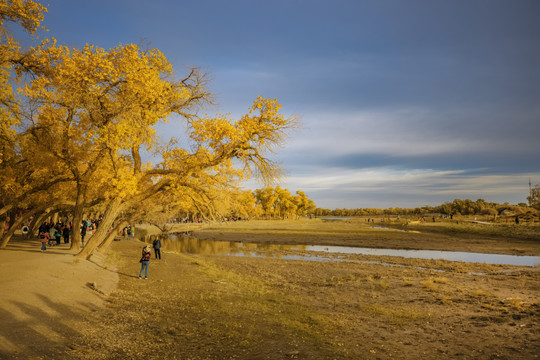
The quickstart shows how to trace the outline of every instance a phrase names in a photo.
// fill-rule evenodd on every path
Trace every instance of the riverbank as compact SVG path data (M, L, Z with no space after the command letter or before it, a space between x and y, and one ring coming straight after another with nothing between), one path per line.
M85 332L73 340L73 348L65 356L70 359L251 359L429 359L442 358L487 359L495 358L534 359L540 352L540 326L537 321L540 311L540 274L538 268L455 263L440 261L421 261L422 269L417 266L402 267L368 263L318 262L285 260L274 257L260 258L243 258L224 256L181 255L165 252L162 260L151 259L149 281L138 279L138 255L142 244L131 239L113 243L113 251L118 254L119 267L125 275L120 277L118 289L110 296L109 305L90 319Z
M50 274L51 264L43 256L53 256L57 265L64 263L72 275L65 279L53 270L49 277L58 278L55 286L46 286L24 293L11 287L12 299L0 304L13 306L4 314L19 330L15 333L5 326L1 333L3 354L13 354L26 359L348 359L454 359L536 359L540 353L540 272L538 267L473 264L428 260L349 256L349 262L319 262L282 259L280 249L268 247L268 257L253 258L216 255L183 255L164 251L162 260L151 259L149 280L138 280L140 250L143 244L133 238L113 242L110 253L103 260L116 265L117 287L107 298L85 284L96 281L98 291L113 272L86 261L76 261L58 248L46 254L26 249L23 272L12 253L17 242L0 252L3 278L19 273L12 286L37 272ZM99 268L101 272L97 281L89 274ZM92 298L106 306L88 304ZM82 292L70 295L71 288ZM370 262L377 259L384 263Z
M196 239L268 244L348 246L356 247L415 250L433 250L501 254L540 256L540 227L536 226L491 225L473 224L462 221L458 224L449 221L427 222L410 225L398 222L367 223L365 219L353 219L332 221L303 219L295 221L271 221L257 220L210 224L199 229L194 229L192 234Z

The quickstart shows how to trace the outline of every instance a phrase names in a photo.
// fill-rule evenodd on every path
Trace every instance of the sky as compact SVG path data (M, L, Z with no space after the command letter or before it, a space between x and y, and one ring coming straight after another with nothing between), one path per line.
M60 44L81 48L86 43L109 49L121 44L146 43L161 50L172 64L179 77L186 74L187 67L196 66L209 73L216 104L208 113L226 113L235 119L244 114L258 95L279 100L285 117L298 116L303 124L272 157L287 173L279 185L292 191L302 190L322 208L374 208L433 206L458 198L516 204L527 201L529 179L535 184L540 182L540 1L534 0L420 0L203 0L191 1L169 0L50 0L43 25L50 30L40 37L55 37ZM245 185L253 189L265 186L252 182ZM160 131L164 137L172 130L165 126Z

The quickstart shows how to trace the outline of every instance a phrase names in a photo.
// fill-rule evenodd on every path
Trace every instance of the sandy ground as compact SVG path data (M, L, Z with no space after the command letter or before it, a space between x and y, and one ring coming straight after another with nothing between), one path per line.
M107 263L105 256L93 256L90 261L75 259L68 249L68 244L48 248L44 253L40 251L41 244L37 241L22 242L15 239L5 249L0 251L0 307L2 322L0 329L0 358L29 359L54 358L54 354L58 352L62 353L69 344L69 339L78 333L78 329L83 325L89 316L103 306L106 298L116 287L118 280L118 274L113 266Z

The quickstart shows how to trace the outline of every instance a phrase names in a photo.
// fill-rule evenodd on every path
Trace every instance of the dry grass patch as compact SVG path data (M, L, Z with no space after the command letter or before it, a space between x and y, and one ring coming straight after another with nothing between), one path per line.
M479 298L480 297L487 297L493 295L488 292L482 289L477 289L472 292L472 296L475 297Z
M516 298L508 298L504 300L505 304L507 304L514 309L519 310L523 310L525 302L520 298L518 297L514 297Z
M411 287L414 286L414 282L412 280L408 279L402 279L403 283L403 286L407 287Z
M446 284L448 283L448 279L445 277L434 277L436 278L432 278L433 282L439 284Z
M432 278L428 278L428 279L420 281L420 284L425 288L430 291L437 291L439 287L438 284L435 283Z
M380 316L388 320L393 324L402 325L427 319L431 315L428 313L422 313L413 309L408 308L404 307L394 307L390 308L383 305L377 304L371 304L367 305L363 305L360 309L364 312L376 316Z
M242 332L253 335L245 339L250 342L257 341L256 329L261 326L261 322L268 322L273 327L281 327L284 333L288 333L300 338L308 338L316 341L322 346L325 334L335 332L336 322L330 317L312 311L293 295L284 293L259 278L245 274L240 274L220 267L208 259L199 258L195 260L201 272L205 274L212 282L220 286L220 290L199 298L200 304L195 306L204 310L210 317L214 314L224 314L231 319L235 319L241 313L245 316L251 317L251 322L244 318ZM336 286L352 278L348 277L332 277L329 282L330 286ZM236 331L232 321L227 331ZM241 312L236 308L235 304L242 304ZM251 325L253 329L245 331ZM180 255L187 259L191 257ZM232 332L230 336L236 336Z

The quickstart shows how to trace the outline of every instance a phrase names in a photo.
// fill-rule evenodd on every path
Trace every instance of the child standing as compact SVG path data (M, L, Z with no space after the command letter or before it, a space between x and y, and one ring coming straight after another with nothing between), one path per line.
M41 250L43 253L46 249L46 244L49 239L49 235L48 232L44 231L41 231L38 236L39 240L40 238L41 246Z

